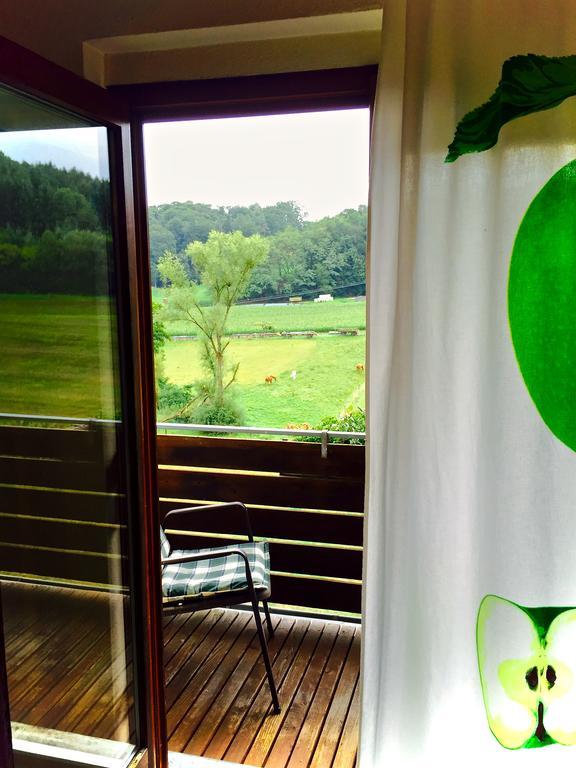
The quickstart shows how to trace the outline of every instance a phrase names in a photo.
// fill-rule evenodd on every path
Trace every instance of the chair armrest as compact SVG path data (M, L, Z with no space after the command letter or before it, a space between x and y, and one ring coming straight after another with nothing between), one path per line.
M209 559L224 558L231 556L239 556L244 562L247 582L251 590L254 590L251 571L247 555L239 549L234 549L230 550L217 550L209 552L196 553L171 559L169 558L160 560L163 567L167 565L175 565L190 562L200 561Z
M165 517L162 525L165 531L173 522L180 527L184 524L178 518L183 518L190 517L195 513L210 510L237 509L244 512L247 536L249 541L253 543L253 533L248 509L242 502L230 502L226 503L221 503L192 507L180 508L169 511Z

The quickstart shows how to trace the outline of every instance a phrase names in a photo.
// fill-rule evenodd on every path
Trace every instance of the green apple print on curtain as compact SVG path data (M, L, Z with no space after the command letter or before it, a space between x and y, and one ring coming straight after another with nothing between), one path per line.
M538 747L553 743L576 745L576 608L527 608L493 595L488 595L481 602L477 623L477 642L478 660L483 697L490 729L501 745L509 749Z
M539 192L529 207L517 233L510 266L508 289L508 311L512 338L519 366L529 393L542 418L556 437L572 449L576 449L576 159L560 169Z
M520 370L531 397L543 420L556 437L574 451L576 447L576 220L574 213L576 198L576 160L561 168L543 187L529 206L516 237L509 272L508 305L511 334ZM511 58L504 63L500 82L488 102L467 114L458 125L445 162L454 162L463 154L487 150L496 145L501 127L511 120L556 106L567 98L576 94L576 56L550 57L530 54Z
M511 257L508 287L508 312L512 341L521 374L535 407L553 435L576 452L576 159L558 170L536 195L519 226ZM502 747L513 750L555 744L576 745L576 608L528 608L494 595L487 595L481 602L477 618L476 641L481 687L489 728ZM531 54L513 57L503 64L501 81L489 101L466 115L458 125L445 162L453 162L466 153L484 151L496 145L501 127L511 120L559 105L565 98L576 95L576 56L553 58Z

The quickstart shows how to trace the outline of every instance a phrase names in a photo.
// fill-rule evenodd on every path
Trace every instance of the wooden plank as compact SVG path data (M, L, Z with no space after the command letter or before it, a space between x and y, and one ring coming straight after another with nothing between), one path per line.
M92 724L100 716L105 716L113 705L121 700L128 709L133 703L132 689L133 679L133 667L131 658L124 668L116 670L101 656L90 668L88 674L80 676L71 690L75 694L80 693L72 701L71 707L67 696L60 701L53 712L48 712L46 718L38 724L42 726L54 728L58 730L71 730L76 733L82 733L86 735L104 737L104 732ZM58 718L50 725L50 719L55 713ZM122 726L122 722L117 722L115 727ZM128 719L124 717L124 728Z
M130 698L123 702L117 700L114 696L114 688L118 674L112 680L100 678L88 687L67 714L53 726L59 730L79 732L104 738L110 732L102 730L112 707L123 704L125 711L124 720L128 719L126 713L130 711ZM167 649L178 633L190 623L191 619L201 621L205 614L198 613L191 616L174 616L166 617L163 622L163 633ZM127 656L128 661L125 672L129 687L132 679L132 668L131 655L128 651ZM180 636L177 645L183 643Z
M283 663L281 673L274 671L280 701L284 713L289 705L296 669L296 676L303 663L306 667L319 641L324 624L317 622L310 622L303 631L297 632L295 638L297 645L296 652L291 656L289 665ZM264 706L259 702L255 702L247 713L235 738L225 753L223 759L232 762L248 762L247 756L253 744L263 730L273 726L275 719L282 718L282 714L273 716L271 704Z
M287 762L281 764L293 768L303 768L308 765L316 744L344 665L348 656L355 629L354 625L348 625L342 624L339 629L338 635L311 704L302 721L302 725L292 749ZM279 757L284 759L284 755L277 755L277 745L275 745L267 765L280 765ZM358 739L356 732L356 744Z
M118 546L118 532L126 533L123 527L108 527L86 524L78 525L71 521L62 521L56 522L11 516L7 517L0 515L0 544L23 544L33 547L39 547L64 548L72 550L100 553L104 555L114 551Z
M30 602L28 601L23 605L21 600L15 602L13 596L14 589L20 586L4 580L0 585L1 600L4 602L4 634L6 647L13 643L17 643L22 641L28 632L32 631L35 624L41 620L41 610L35 609L35 601ZM30 592L38 592L41 588L36 585L26 585L30 587Z
M199 611L194 613L166 616L163 619L163 661L164 669L181 647L186 643L189 635L199 630L197 629L210 614L206 611Z
M205 615L200 625L194 628L194 648L190 648L186 634L183 635L181 646L164 664L164 670L167 704L172 704L177 698L205 660L214 646L224 635L232 623L234 617L232 613L226 615L221 611L210 611Z
M213 703L219 696L223 688L232 676L236 677L238 666L251 645L257 642L255 622L249 616L249 621L244 625L242 630L224 656L218 666L217 673L211 675L204 685L196 689L196 695L192 704L176 731L170 738L170 749L177 752L185 752L186 745L202 720L209 712Z
M111 524L116 524L120 523L125 512L126 501L124 497L101 495L79 492L66 492L55 489L22 488L4 486L0 488L0 513L26 515Z
M105 730L109 716L113 726L115 717L110 713L116 707L123 706L125 720L130 709L128 701L114 701L113 689L108 681L97 681L93 686L89 687L64 718L60 720L56 727L60 730L78 732L80 728L89 735L93 735L105 738L110 734L110 730ZM167 649L179 632L190 631L189 624L191 616L171 616L165 618L163 622L163 633ZM125 671L128 680L132 680L132 664L130 660ZM204 614L198 614L193 615L194 620L202 621ZM182 637L178 637L177 648L183 641Z
M361 585L315 579L298 578L282 574L272 575L272 602L278 604L297 606L361 614Z
M51 646L58 644L60 635L75 618L72 612L62 612L60 619L48 622L45 618L35 624L26 632L21 634L16 642L6 646L6 657L12 703L14 708L21 693L21 681L27 679L25 675L33 671L37 665L38 659L42 659L44 653L48 652ZM20 677L24 673L24 678Z
M113 665L124 651L119 652L111 647L111 637L105 631L101 634L88 631L76 646L75 652L66 666L60 663L55 674L49 674L49 687L44 681L41 687L50 689L50 697L28 698L21 710L19 720L26 722L33 722L44 727L53 727L55 722L70 708L85 689L91 687L97 679L105 679L111 687L112 681Z
M357 681L353 696L336 753L332 768L354 768L357 758L359 735L360 707L360 681Z
M236 698L217 731L204 751L204 756L223 761L225 753L235 744L238 754L247 752L254 737L269 710L262 698L263 689L267 684L266 675L252 676ZM297 654L311 622L304 620L299 620L291 624L287 638L272 660L274 678L278 689ZM289 620L284 616L282 624Z
M176 654L164 664L164 671L167 709L174 703L208 657L211 651L224 636L234 621L234 613L225 614L221 611L211 611L195 633L195 646L193 650L184 642Z
M64 462L41 459L25 459L14 457L0 457L0 483L18 485L89 491L108 492L119 492L122 487L115 464L99 465L87 462Z
M0 562L3 571L17 575L22 574L59 579L65 582L78 581L99 584L122 586L117 583L116 575L119 567L124 567L123 563L113 562L111 557L98 554L90 555L79 553L50 550L43 551L31 548L13 548L0 544Z
M159 435L157 439L158 461L160 465L238 469L296 475L310 475L320 477L351 478L363 481L365 468L365 451L363 446L329 445L326 458L322 458L320 444L291 441L261 440L208 437L197 437L167 436Z
M363 512L364 496L364 485L362 481L264 475L247 475L219 472L199 472L170 469L159 469L159 493L161 497L197 500L232 501L241 500L247 504L252 504L359 512Z
M254 534L264 538L279 538L362 546L363 540L363 514L334 514L295 509L252 508L248 511ZM195 530L213 533L246 534L243 514L236 509L216 509L210 510L201 510L192 517ZM170 510L192 506L174 501L161 500L159 507L161 521Z
M262 765L264 759L269 768L330 765L351 768L356 757L358 734L359 627L314 621L272 615L277 628L269 647L283 712L280 717L271 714L270 695L250 612L219 610L167 617L164 622L165 659L172 699L173 737L171 744L189 753ZM25 628L8 663L15 689L10 690L16 702L14 713L31 724L102 737L134 738L131 648L126 648L126 663L120 663L124 649L110 647L110 600L123 600L117 596L24 584L4 583L0 586L12 618L13 633ZM42 621L20 621L15 612L30 612ZM322 755L315 757L315 742Z
M30 669L35 655L49 647L50 642L54 642L61 630L74 619L73 613L62 612L57 621L47 623L45 618L39 618L29 626L25 632L12 635L6 645L6 656L9 669L19 671L22 664L29 664Z
M13 678L16 683L25 672L33 668L41 654L49 651L54 646L60 647L58 641L59 633L78 620L87 622L91 627L98 627L107 618L99 614L95 593L89 593L86 598L76 602L70 595L71 590L62 590L68 599L53 600L44 587L45 602L41 606L25 601L21 605L9 606L9 610L31 611L37 620L32 624L27 632L18 638L18 643L12 646L6 661L13 670ZM11 588L25 588L23 597L27 597L28 585L11 585Z
M0 426L0 454L7 456L51 459L76 462L109 463L117 452L118 436L115 430L110 428L94 428L88 429L24 427Z
M166 708L167 712L167 730L169 739L171 739L184 718L190 709L198 694L206 685L212 676L224 661L235 641L250 620L250 614L246 612L242 613L239 612L229 626L225 634L216 645L212 644L212 651L192 677L192 684L188 681L185 687L178 696L176 700L169 701L167 692Z
M73 659L78 647L82 644L84 637L76 623L70 623L57 632L58 642L49 643L12 672L10 682L11 688L17 689L19 693L15 695L11 692L10 697L10 703L13 720L22 720L29 703L38 699L51 689L55 682L61 678L61 672L58 668L62 661L62 648L66 647L67 654ZM96 631L88 629L89 634L96 635L97 642L103 642L107 633L101 629Z
M59 728L65 730L64 726L71 722L69 730L103 738L110 738L118 728L126 728L131 732L133 728L133 702L130 690L130 683L127 687L128 695L122 695L122 691L117 692L113 684L114 680L107 679L103 692L97 688L93 692L90 688L86 692L85 697L78 700L65 719L60 723ZM132 680L133 669L130 663L126 669L127 680ZM85 704L86 699L89 703L89 708ZM100 691L101 695L97 696Z
M278 733L271 749L268 750L266 757L266 765L272 768L284 768L289 760L294 745L302 727L307 718L310 706L319 685L323 678L324 672L338 636L339 628L337 624L331 623L326 625L319 643L312 659L302 678L288 710L281 728Z
M212 738L221 727L224 719L237 700L238 696L243 696L245 701L252 703L256 691L260 689L260 683L265 676L264 666L261 660L261 651L257 636L253 638L251 644L223 687L218 697L215 698L201 720L197 722L192 736L183 749L190 754L203 755ZM289 635L291 629L294 624L294 620L282 620L276 616L272 618L274 629L274 637L268 641L268 648L271 664L275 662L277 656ZM246 687L250 688L247 699ZM265 689L260 695L266 695Z
M311 768L324 768L328 765L332 765L344 727L351 701L351 693L356 685L359 677L360 661L360 640L359 635L352 644L349 655L324 723L323 728L314 755L310 764Z
M289 712L294 698L301 684L302 679L309 665L317 653L321 655L325 652L327 644L331 647L333 640L332 634L324 623L313 622L291 667L279 688L279 697L284 707L280 714L266 719L252 743L248 752L244 758L245 762L251 765L263 765L282 726Z

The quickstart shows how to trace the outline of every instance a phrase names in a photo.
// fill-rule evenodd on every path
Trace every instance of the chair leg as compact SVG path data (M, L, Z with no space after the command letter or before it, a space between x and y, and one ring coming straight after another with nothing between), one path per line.
M263 604L266 620L268 631L268 638L272 638L274 634L274 629L272 623L268 605L268 602L265 600L262 601Z
M268 652L267 644L260 616L258 602L255 594L252 599L252 603L257 630L260 643L267 676L272 698L274 711L277 715L281 711Z

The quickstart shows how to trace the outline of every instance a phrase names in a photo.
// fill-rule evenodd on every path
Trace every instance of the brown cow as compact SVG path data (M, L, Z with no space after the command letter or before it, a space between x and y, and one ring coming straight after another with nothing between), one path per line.
M273 375L269 375L265 377L265 383L270 384L271 384L277 380L277 377Z

